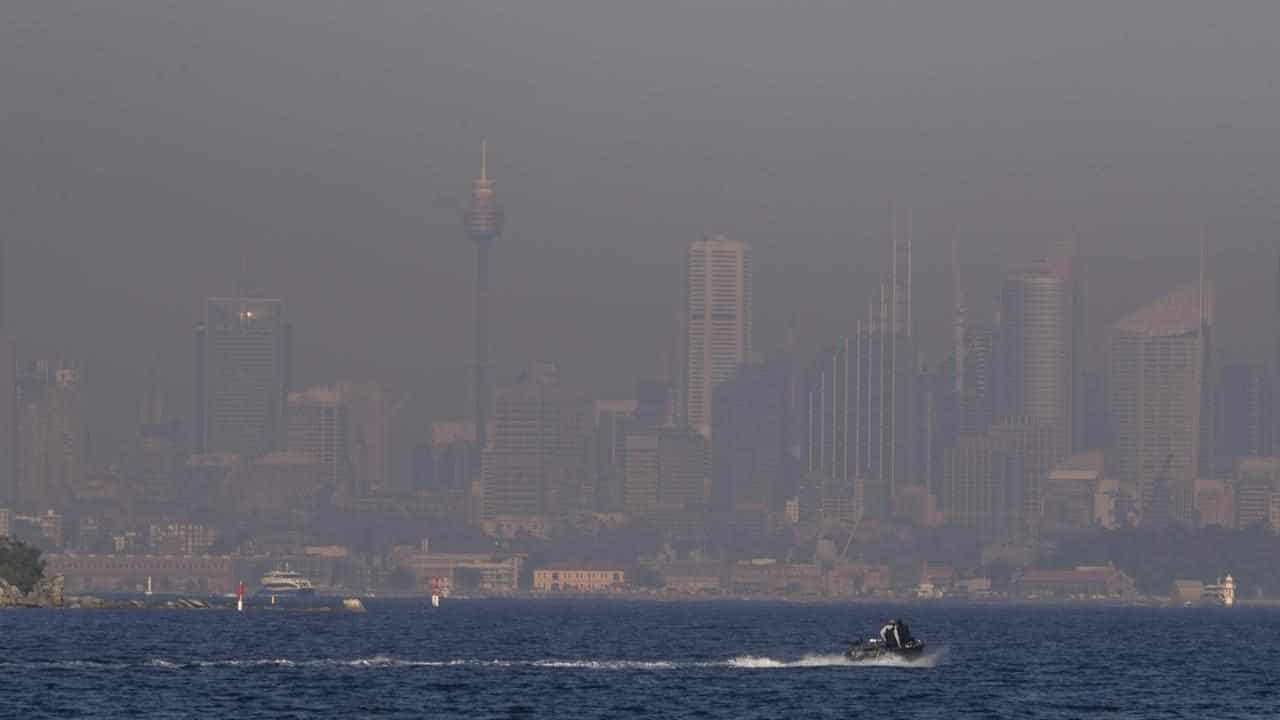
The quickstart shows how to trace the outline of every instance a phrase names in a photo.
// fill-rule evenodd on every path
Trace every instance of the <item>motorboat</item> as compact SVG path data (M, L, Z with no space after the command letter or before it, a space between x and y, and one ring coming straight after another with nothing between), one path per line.
M854 642L846 652L844 657L855 662L891 659L909 662L917 660L923 656L925 648L925 642L915 639L910 640L899 646L890 647L883 640L876 638L861 642Z

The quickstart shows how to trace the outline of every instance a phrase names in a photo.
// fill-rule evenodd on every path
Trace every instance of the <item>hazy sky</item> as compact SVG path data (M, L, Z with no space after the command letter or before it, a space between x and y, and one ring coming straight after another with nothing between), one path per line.
M1258 360L1271 335L1249 322L1271 322L1273 245L1279 239L1280 3L1185 0L966 1L556 0L433 1L227 0L212 2L4 0L0 9L0 225L8 240L9 320L27 355L57 353L84 359L98 404L96 422L124 419L147 367L156 363L183 412L190 406L191 335L203 295L230 289L244 254L260 287L284 297L296 326L301 383L368 377L413 393L411 423L462 412L464 367L469 362L473 249L462 236L459 217L486 136L509 231L495 249L495 347L504 374L530 358L559 359L567 382L621 395L638 374L655 374L675 321L683 245L705 231L726 232L755 246L757 346L775 345L787 315L798 311L806 349L846 332L886 258L887 206L914 208L919 322L933 360L945 345L951 291L945 266L953 232L963 248L965 288L980 312L989 312L1000 268L1031 260L1078 225L1089 260L1091 320L1100 325L1194 274L1198 226L1210 227L1225 343Z

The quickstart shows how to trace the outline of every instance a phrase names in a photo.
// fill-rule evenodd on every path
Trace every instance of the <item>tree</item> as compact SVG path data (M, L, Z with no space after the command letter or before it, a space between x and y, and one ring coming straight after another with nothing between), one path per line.
M37 548L15 539L0 536L0 578L14 585L24 593L29 593L37 583L43 579L45 563L40 557L41 553Z

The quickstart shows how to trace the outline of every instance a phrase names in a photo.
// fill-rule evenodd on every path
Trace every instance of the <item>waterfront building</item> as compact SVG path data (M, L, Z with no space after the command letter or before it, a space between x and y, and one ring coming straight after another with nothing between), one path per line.
M1018 581L1019 592L1024 597L1036 599L1050 598L1063 599L1108 599L1119 600L1132 598L1136 593L1134 580L1121 571L1111 567L1079 566L1072 570L1027 570Z
M566 563L553 565L543 568L535 569L533 575L533 591L538 592L607 592L621 590L626 585L626 574L623 569L616 567L589 567Z
M448 553L430 552L428 547L402 547L393 548L390 558L393 564L410 572L415 577L415 587L420 591L429 591L434 583L439 584L442 578L454 590L464 592L485 592L504 593L518 590L522 564L521 556L499 557L481 553Z

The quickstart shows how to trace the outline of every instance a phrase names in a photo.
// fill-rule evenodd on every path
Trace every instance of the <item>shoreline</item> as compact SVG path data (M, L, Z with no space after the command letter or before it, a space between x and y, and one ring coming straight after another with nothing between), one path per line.
M442 598L442 606L457 602L502 600L545 602L557 601L672 604L687 603L768 603L821 606L844 605L930 607L963 607L1128 608L1203 609L1225 607L1214 603L1181 604L1165 598L1151 598L1134 600L1104 599L943 598L931 599L876 597L798 597L759 595L696 595L653 593L547 593L517 592L455 595ZM220 596L212 597L178 595L153 598L119 597L67 596L62 606L26 604L8 606L0 609L118 610L212 610L235 611L235 602ZM274 604L246 602L245 611L296 612L345 612L341 601L352 597L375 603L383 601L410 603L417 601L430 608L430 594L375 595L353 593L315 596L314 602ZM1235 608L1279 608L1280 600L1236 601Z

